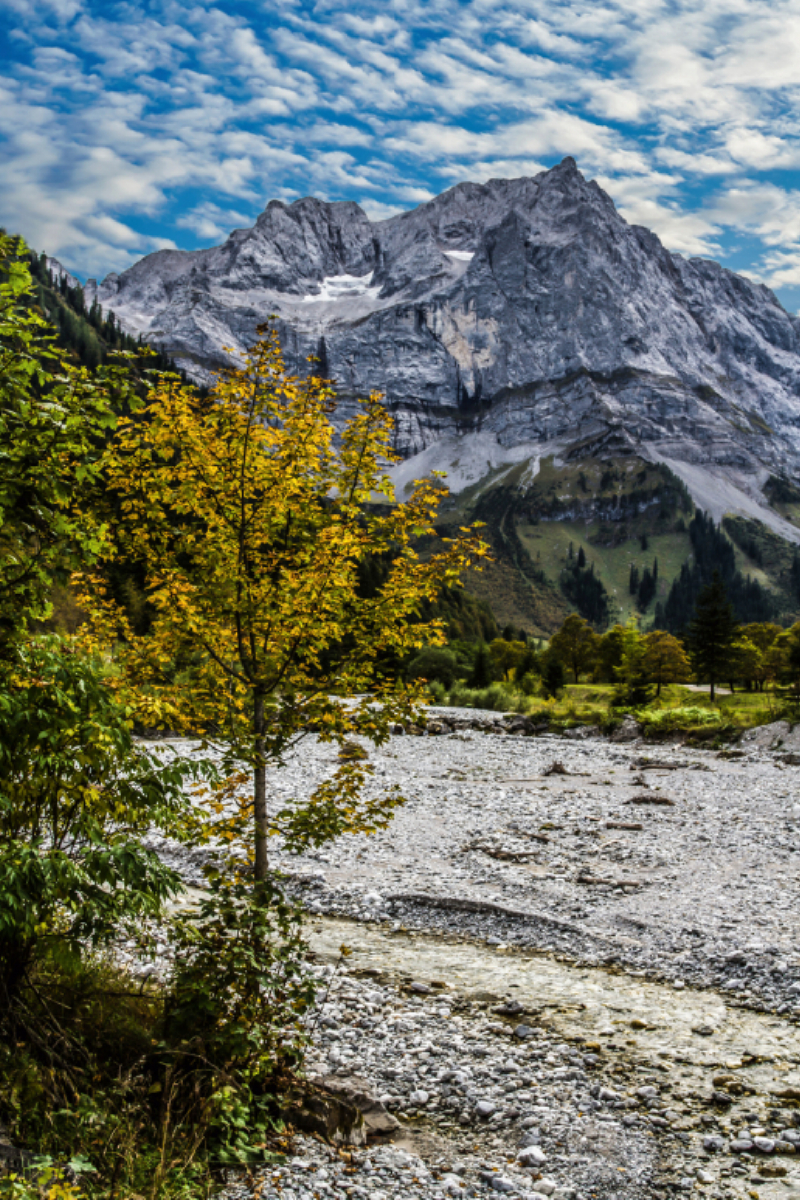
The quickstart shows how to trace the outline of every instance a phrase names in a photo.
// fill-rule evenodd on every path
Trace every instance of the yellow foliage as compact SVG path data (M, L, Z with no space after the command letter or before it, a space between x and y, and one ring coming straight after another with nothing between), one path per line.
M146 636L136 636L110 589L105 565L80 580L80 603L91 615L91 636L113 651L130 709L144 725L168 725L226 745L230 757L253 768L256 877L266 870L266 837L279 829L292 845L318 844L343 831L370 830L385 825L399 796L360 798L369 765L344 755L307 803L268 813L264 784L265 763L276 762L309 730L342 746L356 733L380 744L396 721L413 720L421 689L399 682L391 666L413 649L443 642L440 624L419 622L419 607L484 557L488 549L475 532L464 530L424 562L415 549L416 540L431 533L441 492L436 483L418 483L409 499L396 505L385 468L394 460L390 442L392 422L376 393L367 398L339 435L331 424L335 395L328 382L313 375L304 380L287 375L275 333L268 333L250 352L243 367L221 376L207 398L169 376L161 376L142 411L120 422L103 466L122 515L115 528L114 559L144 565L152 625ZM360 586L359 568L376 557L386 565L382 584L368 596Z

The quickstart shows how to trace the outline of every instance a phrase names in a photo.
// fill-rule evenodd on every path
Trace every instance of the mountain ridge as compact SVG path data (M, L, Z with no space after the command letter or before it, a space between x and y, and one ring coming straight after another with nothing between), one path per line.
M270 201L251 229L235 230L222 245L199 251L161 251L85 290L127 329L159 345L202 383L230 361L226 345L241 353L255 340L257 326L273 314L291 372L315 371L336 381L338 422L348 418L359 395L380 390L395 420L397 446L403 458L391 471L397 496L434 470L446 472L449 494L442 506L441 527L483 519L496 564L467 585L503 620L547 633L573 602L567 588L573 542L607 589L610 620L645 614L628 589L628 574L649 564L640 544L649 543L659 559L658 594L644 607L663 601L693 551L688 531L696 504L718 523L732 514L745 530L735 548L736 568L772 593L772 610L791 618L800 602L790 571L800 536L800 513L790 481L800 467L800 325L768 289L707 260L674 256L651 231L625 222L609 197L568 159L538 176L458 185L411 211L374 223L354 202ZM769 528L785 548L751 561L746 548L761 536L751 522Z
M623 221L610 198L569 159L536 177L461 184L413 210L373 224L355 202L271 201L250 230L235 230L221 246L199 251L157 251L122 273L85 287L131 331L161 345L189 373L202 380L229 361L224 345L241 352L254 340L256 326L274 312L289 365L303 371L311 355L338 384L343 418L357 395L378 389L396 418L398 450L410 457L447 435L486 430L502 445L614 437L621 444L649 448L662 457L792 473L800 466L800 324L768 289L705 259L685 259L666 250L652 232Z

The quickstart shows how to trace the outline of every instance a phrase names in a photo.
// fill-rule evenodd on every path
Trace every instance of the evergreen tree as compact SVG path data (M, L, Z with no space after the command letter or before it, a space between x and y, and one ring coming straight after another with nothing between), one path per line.
M585 568L586 564L586 557L585 552L582 546L579 549L577 559L577 565L579 569Z
M492 681L492 666L486 644L481 642L475 659L473 669L469 681L469 686L476 688L486 688Z
M738 626L720 572L714 571L711 581L702 591L697 601L694 617L690 626L690 648L698 678L710 681L710 697L713 703L715 696L715 686L719 679L724 677L729 653L738 632Z
M775 616L775 602L771 594L754 579L744 576L737 570L733 545L708 515L697 509L688 529L692 545L693 560L683 564L679 575L674 579L666 600L656 606L653 626L680 635L686 631L691 621L701 592L710 582L715 571L720 575L737 620L744 623L757 622L768 622Z
M656 582L649 569L645 566L639 586L637 596L637 606L640 611L644 611L648 606L655 594Z
M546 696L555 698L565 685L566 679L564 666L560 658L547 655L545 661L542 678L543 688Z
M564 570L560 579L562 590L566 597L575 607L579 614L600 630L608 625L610 611L608 593L602 580L594 574L594 564L582 567L578 564L578 560L574 559Z
M639 578L639 571L636 564L632 563L630 568L629 583L629 592L631 596L636 596L638 592L640 579Z
M790 570L790 579L792 588L795 596L800 602L800 555L796 546L794 551L792 564Z

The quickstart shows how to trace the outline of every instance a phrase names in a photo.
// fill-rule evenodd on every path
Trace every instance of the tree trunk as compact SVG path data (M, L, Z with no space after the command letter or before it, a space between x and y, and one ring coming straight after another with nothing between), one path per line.
M254 699L254 746L256 759L254 769L254 826L255 848L254 879L257 884L266 880L268 863L267 846L266 765L264 755L264 697L257 693Z
M657 683L657 690L656 694L657 698L660 698L662 682L659 676Z
M715 680L713 674L710 680L710 701L713 703L715 699Z

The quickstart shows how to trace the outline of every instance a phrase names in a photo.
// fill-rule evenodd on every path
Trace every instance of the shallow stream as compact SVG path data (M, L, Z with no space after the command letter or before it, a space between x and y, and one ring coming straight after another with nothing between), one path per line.
M767 1104L792 1099L782 1094L794 1090L800 1102L800 1031L794 1023L734 1005L719 993L664 985L613 970L577 966L550 956L423 934L412 934L340 919L321 919L308 926L307 934L316 956L334 961L343 943L353 951L346 964L351 971L378 971L389 980L444 984L461 996L478 1000L517 1000L532 1017L569 1038L597 1044L612 1058L622 1058L646 1071L667 1071L674 1085L678 1083L699 1101L714 1090L713 1079L727 1072L744 1086L743 1109L760 1111ZM527 1019L519 1015L510 1025Z

